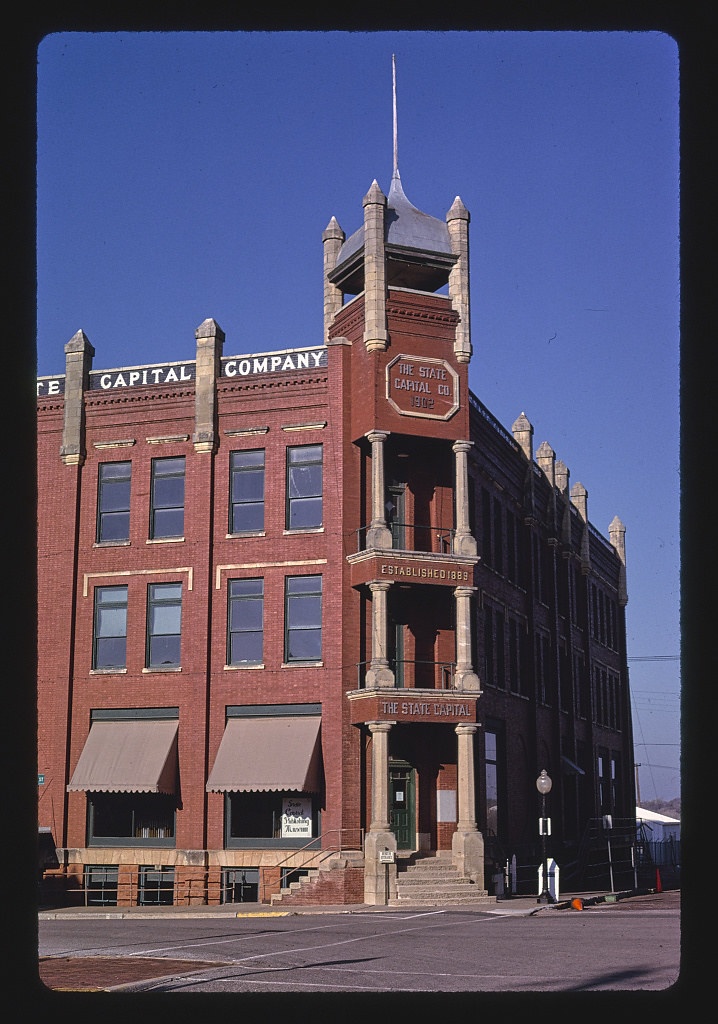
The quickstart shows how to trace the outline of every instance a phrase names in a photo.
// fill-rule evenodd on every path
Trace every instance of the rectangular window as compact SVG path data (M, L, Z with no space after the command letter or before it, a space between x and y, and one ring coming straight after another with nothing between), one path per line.
M491 607L487 606L484 610L484 675L486 683L490 685L495 685L496 681L495 672L495 652L493 611Z
M507 574L509 579L514 583L518 583L517 570L516 523L516 518L512 512L507 511L506 516L506 535L507 557Z
M185 456L157 459L152 459L151 506L150 539L156 539L174 537L182 537L184 532L185 468Z
M230 515L229 532L234 533L263 531L264 525L265 450L232 452L230 458Z
M323 458L322 445L310 445L287 448L287 506L286 521L287 529L304 529L321 527L323 514L322 504L323 484Z
M118 845L174 846L176 803L175 796L156 793L103 793L88 793L88 841L91 846Z
M282 838L282 821L287 797L304 799L311 818L310 832L312 837L318 837L321 833L321 812L317 805L318 801L308 794L304 795L294 792L231 792L226 794L225 813L226 845L230 848L250 847L256 845L283 845L287 847L309 845L306 836L287 838Z
M508 676L510 691L515 694L520 694L521 690L522 630L519 621L509 616L508 623L509 630L508 645L509 671Z
M231 665L254 664L261 664L263 659L263 627L264 583L263 579L229 580L228 591L228 640L227 663Z
M141 865L140 870L138 892L138 905L174 905L174 883L175 877L174 866L157 866Z
M153 668L180 667L182 583L168 583L166 584L150 584L148 590L147 627L147 644L146 667Z
M486 831L489 836L496 836L498 829L498 788L497 733L488 729L485 733L485 793L486 815Z
M548 705L550 701L550 649L548 637L541 633L536 633L535 638L536 695L537 701L542 704Z
M491 503L491 497L487 489L482 487L481 492L482 516L482 556L484 564L491 566L493 565L492 552L493 547L492 530Z
M320 661L322 656L322 576L317 576L286 577L285 586L285 661Z
M505 648L505 617L503 611L495 610L495 642L496 664L495 685L503 689L506 687Z
M485 855L487 862L492 863L494 873L500 871L505 862L506 818L507 804L506 789L507 785L506 758L506 748L503 724L487 718L485 725L484 770L484 792L485 824L483 830L486 836Z
M221 900L222 904L251 903L259 903L259 868L244 867L240 868L222 868L222 889Z
M503 509L501 503L495 498L493 511L494 517L494 557L493 568L499 573L503 574L504 570L503 547Z
M115 864L111 866L99 865L84 865L84 882L85 902L87 906L98 905L117 905L118 887L118 868Z
M124 669L126 665L128 586L95 587L94 603L93 657L92 662L93 669Z
M130 504L131 463L128 461L99 464L96 536L97 542L120 542L129 540Z

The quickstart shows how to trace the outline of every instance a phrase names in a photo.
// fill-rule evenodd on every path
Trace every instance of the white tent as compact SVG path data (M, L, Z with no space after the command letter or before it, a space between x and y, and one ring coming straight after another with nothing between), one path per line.
M661 842L669 839L680 840L681 832L680 828L681 824L679 820L645 808L637 807L636 812L637 826L644 825L645 836L648 841Z

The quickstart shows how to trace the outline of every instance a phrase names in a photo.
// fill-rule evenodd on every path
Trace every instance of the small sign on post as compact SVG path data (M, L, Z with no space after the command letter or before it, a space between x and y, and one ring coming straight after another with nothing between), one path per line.
M384 849L379 851L379 863L390 864L395 862L395 855L393 850Z

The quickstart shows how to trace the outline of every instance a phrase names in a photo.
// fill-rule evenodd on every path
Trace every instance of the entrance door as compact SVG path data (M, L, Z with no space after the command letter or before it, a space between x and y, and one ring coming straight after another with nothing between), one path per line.
M405 484L399 483L392 483L387 490L387 498L385 507L387 523L392 533L392 548L397 549L405 549Z
M406 763L392 762L389 768L389 816L390 828L397 840L397 849L402 850L415 849L416 824L415 819L415 776L414 769Z

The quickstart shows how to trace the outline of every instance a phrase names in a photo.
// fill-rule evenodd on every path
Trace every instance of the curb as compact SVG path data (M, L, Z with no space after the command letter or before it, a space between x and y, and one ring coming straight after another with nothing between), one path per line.
M644 888L604 894L587 898L577 897L570 900L559 902L549 906L553 909L568 909L581 910L588 906L592 906L604 903L614 903L627 898L639 896L656 894L659 890L651 888Z

